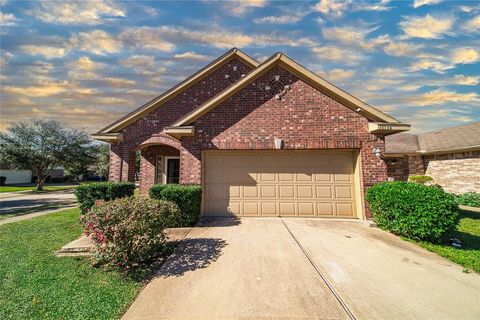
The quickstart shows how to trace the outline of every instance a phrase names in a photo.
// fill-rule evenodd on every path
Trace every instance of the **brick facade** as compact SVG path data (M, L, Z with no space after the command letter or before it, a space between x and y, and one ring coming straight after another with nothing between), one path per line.
M404 181L408 180L409 175L426 175L430 176L434 179L434 183L443 187L446 191L459 194L469 192L480 192L480 151L473 151L469 152L452 153L428 155L409 156L390 158L387 159L387 170L388 176L396 180Z
M361 161L362 199L366 188L387 178L385 162L373 154L373 149L377 147L384 151L384 137L372 135L368 132L368 120L362 116L308 85L286 70L280 67L275 67L248 86L194 122L195 136L182 139L181 162L181 183L201 183L201 166L202 150L261 149L274 149L274 139L279 138L284 140L284 149L359 149ZM290 85L290 89L278 101L274 96L283 90L284 85ZM280 84L273 80L275 75L280 75ZM266 85L270 85L270 90L265 90Z
M376 183L387 179L387 169L385 161L374 155L373 149L378 148L385 150L384 137L380 135L373 135L368 132L368 119L315 89L281 67L275 67L221 104L195 121L195 133L193 137L183 137L180 142L182 146L152 146L156 140L152 138L161 132L164 127L171 124L241 78L242 74L248 73L252 69L235 59L223 66L209 77L201 81L147 115L129 125L123 130L124 142L112 146L110 170L110 180L129 180L133 178L131 174L134 163L133 149L141 149L140 188L143 195L155 181L155 158L159 155L180 155L180 184L200 184L202 180L202 150L231 149L247 150L274 149L274 138L284 139L284 149L353 149L359 152L361 166L360 174L362 199L367 188ZM274 81L275 75L280 75L280 81ZM366 215L370 217L369 209L365 208ZM284 91L285 85L289 85L291 89ZM276 99L277 94L281 95L280 100ZM233 72L234 64L237 70Z
M471 152L454 153L439 155L429 155L424 157L425 165L426 169L425 174L433 177L435 183L441 185L446 191L459 194L469 192L480 192L480 151L475 151Z

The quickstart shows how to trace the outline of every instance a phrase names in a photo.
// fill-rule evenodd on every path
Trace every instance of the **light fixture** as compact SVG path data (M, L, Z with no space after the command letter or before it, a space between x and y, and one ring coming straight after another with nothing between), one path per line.
M275 138L274 141L275 145L275 149L283 149L283 146L284 144L282 139Z
M376 157L381 158L382 156L381 149L378 147L377 147L373 149L373 153Z

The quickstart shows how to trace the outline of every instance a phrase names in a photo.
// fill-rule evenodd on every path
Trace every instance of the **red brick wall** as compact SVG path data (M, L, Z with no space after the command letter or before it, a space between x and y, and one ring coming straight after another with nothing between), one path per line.
M232 59L215 71L209 76L189 88L152 112L139 119L132 123L122 130L124 139L124 142L112 145L112 149L110 157L110 172L109 176L110 180L133 180L134 168L134 156L132 156L132 152L138 145L152 136L152 134L160 133L164 127L170 125L184 115L202 104L240 79L242 75L250 72L252 68L241 61L237 59ZM233 71L235 65L237 70ZM228 74L228 78L224 77Z
M409 171L409 167L408 156L403 156L405 157L386 158L387 168L387 173L388 177L395 179L393 180L403 181L407 181L408 179Z
M156 156L179 156L179 150L169 146L159 145L161 146L153 146L145 148L141 151L140 170L140 193L143 195L148 195L148 191L151 186L155 184L155 178L156 174L155 170Z
M384 152L384 140L368 133L368 121L362 116L308 85L284 69L276 67L195 122L195 137L182 139L181 164L181 183L201 183L201 150L208 149L274 149L274 138L284 139L284 149L327 149L338 148L359 149L362 166L362 193L369 186L386 179L386 163L372 153L377 146ZM281 93L285 85L292 86L279 101L275 99L275 95ZM281 84L274 81L274 75L280 75ZM271 90L265 91L266 85L270 86Z

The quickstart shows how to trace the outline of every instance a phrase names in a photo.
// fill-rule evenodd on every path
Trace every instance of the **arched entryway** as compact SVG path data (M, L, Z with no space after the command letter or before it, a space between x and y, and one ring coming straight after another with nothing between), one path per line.
M149 188L155 184L179 183L180 177L180 151L181 145L179 140L165 134L161 134L153 136L140 144L137 148L140 152L140 193L147 196Z

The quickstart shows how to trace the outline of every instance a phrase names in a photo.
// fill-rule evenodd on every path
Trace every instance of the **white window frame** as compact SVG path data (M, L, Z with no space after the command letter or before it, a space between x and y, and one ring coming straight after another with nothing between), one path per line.
M155 180L157 180L158 174L158 168L157 166L158 162L158 158L162 158L162 175L161 182L156 181L155 183L158 184L166 184L167 182L167 172L168 160L171 159L176 159L180 160L180 157L178 156L156 156L155 169Z

